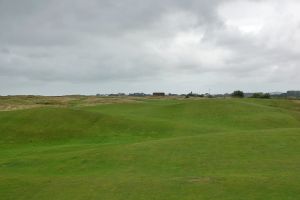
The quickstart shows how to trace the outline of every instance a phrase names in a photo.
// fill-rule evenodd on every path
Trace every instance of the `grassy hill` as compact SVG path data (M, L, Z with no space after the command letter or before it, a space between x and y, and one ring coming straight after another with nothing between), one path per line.
M109 199L113 200L118 199L189 199L213 199L220 200L249 199L253 200L278 199L299 200L300 194L300 103L296 101L279 100L234 99L146 99L123 101L106 104L84 106L79 102L91 102L83 97L72 99L72 103L61 106L44 106L21 110L5 111L0 112L0 199ZM27 105L31 105L30 100L26 100ZM9 101L5 100L8 106Z

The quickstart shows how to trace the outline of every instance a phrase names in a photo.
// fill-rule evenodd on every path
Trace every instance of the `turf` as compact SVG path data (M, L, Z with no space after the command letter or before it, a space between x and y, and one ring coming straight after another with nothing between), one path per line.
M51 106L0 112L0 199L39 199L79 199L150 199L224 200L246 199L257 200L273 199L300 200L300 103L296 101L280 100L232 99L143 99L135 102L125 102L88 106L72 105L61 107Z

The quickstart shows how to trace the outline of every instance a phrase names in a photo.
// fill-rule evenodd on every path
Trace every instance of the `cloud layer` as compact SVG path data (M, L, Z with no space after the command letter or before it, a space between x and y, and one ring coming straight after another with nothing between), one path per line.
M0 0L0 94L47 94L51 95L76 93L87 94L116 92L155 91L177 92L182 93L189 91L206 92L210 89L215 93L231 91L237 89L249 91L284 91L290 89L299 89L300 59L300 2L295 0L280 1L276 0L174 0L154 0L150 1L132 0L50 0L30 0L26 1L12 0Z

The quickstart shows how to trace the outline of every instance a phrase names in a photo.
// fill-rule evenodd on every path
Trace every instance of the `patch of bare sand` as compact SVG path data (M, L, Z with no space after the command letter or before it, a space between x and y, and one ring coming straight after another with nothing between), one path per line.
M21 110L34 108L39 107L41 107L41 105L0 105L0 111L8 111Z

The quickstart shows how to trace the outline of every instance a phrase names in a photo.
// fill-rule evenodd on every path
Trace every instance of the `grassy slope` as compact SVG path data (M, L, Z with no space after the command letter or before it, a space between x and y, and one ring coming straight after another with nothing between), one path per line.
M63 108L39 108L7 112L0 112L0 193L1 199L198 199L300 199L300 158L300 103L282 100L151 100L140 103L104 105L91 107Z

